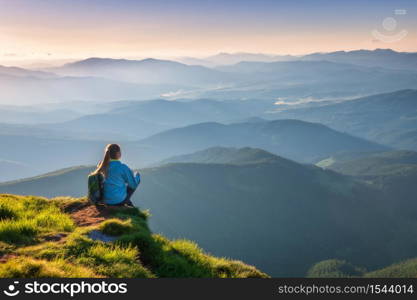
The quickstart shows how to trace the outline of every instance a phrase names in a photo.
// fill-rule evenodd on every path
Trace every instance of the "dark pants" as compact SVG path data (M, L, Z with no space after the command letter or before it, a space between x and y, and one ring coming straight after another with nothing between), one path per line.
M126 205L130 206L134 206L130 199L133 194L135 191L136 190L129 187L127 187L127 194L125 199L121 202L117 204L112 205L115 206L122 206Z

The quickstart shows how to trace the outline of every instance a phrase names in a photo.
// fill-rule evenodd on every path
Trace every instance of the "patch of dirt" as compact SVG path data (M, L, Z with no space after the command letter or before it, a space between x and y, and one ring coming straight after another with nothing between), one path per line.
M70 214L73 219L78 226L89 226L98 224L102 222L110 215L109 210L107 207L101 206L90 205L82 207L78 210L74 211Z
M10 259L17 257L19 256L15 254L5 254L2 256L0 256L0 263L5 263Z

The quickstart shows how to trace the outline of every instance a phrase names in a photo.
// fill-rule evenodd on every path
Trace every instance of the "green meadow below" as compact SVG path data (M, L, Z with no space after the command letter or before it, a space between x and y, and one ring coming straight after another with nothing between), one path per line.
M206 253L192 241L182 239L170 240L161 235L151 233L147 223L148 213L135 208L109 208L90 205L85 198L60 197L51 199L33 196L20 196L0 193L0 277L13 278L62 277L107 277L128 278L139 277L143 278L178 277L241 278L268 278L266 274L240 261L214 257Z

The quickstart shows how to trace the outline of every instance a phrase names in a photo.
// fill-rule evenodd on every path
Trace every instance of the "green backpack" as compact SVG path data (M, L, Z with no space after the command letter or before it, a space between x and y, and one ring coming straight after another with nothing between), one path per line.
M101 173L98 173L94 174L90 174L88 177L88 200L93 204L98 204L102 202L103 200L103 188L104 178L102 174Z

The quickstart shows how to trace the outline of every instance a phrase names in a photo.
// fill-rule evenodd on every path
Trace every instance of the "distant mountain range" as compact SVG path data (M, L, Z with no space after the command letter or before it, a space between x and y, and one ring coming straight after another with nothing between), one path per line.
M171 163L152 168L141 170L143 180L133 199L141 208L150 208L152 216L150 225L154 232L161 232L172 238L183 237L193 239L213 254L242 259L259 267L273 276L304 276L312 264L325 259L336 258L345 260L372 270L415 255L417 244L413 238L414 230L403 230L405 225L415 224L414 218L397 218L391 207L399 207L402 200L351 178L313 166L299 164L260 150L247 148L243 149L214 148L182 157L187 163ZM77 167L41 176L0 185L0 193L36 194L50 197L60 195L83 196L86 191L86 177L92 167ZM205 162L210 156L210 163L191 163L192 159ZM213 159L222 151L218 161ZM410 208L403 207L403 212Z
M98 113L89 114L87 108L83 116L77 118L77 113L72 111L68 108L51 110L50 112L40 112L33 109L20 111L16 108L0 107L0 112L4 112L4 121L13 118L15 124L20 119L22 123L45 122L51 123L55 120L54 124L38 124L29 126L0 124L0 134L25 135L33 134L42 137L42 132L48 134L44 137L60 136L78 139L115 139L121 141L132 141L148 137L154 134L167 130L203 122L217 122L229 124L239 122L254 121L258 123L267 119L282 119L289 118L321 123L334 129L367 139L399 149L417 149L416 130L415 118L412 113L417 109L416 90L404 90L395 92L358 98L348 101L332 100L293 105L289 102L277 102L273 99L265 100L256 99L219 101L208 99L170 101L161 99L146 101L120 101L101 105ZM55 122L60 117L60 123ZM66 117L72 120L66 121Z
M101 102L118 100L123 99L151 99L168 92L182 88L182 86L145 85L141 85L120 81L94 77L67 77L67 76L48 78L34 76L28 73L28 76L16 76L8 74L0 74L0 85L2 88L0 99L0 103L4 104L23 105L43 104L51 102L55 103L77 101L96 101L100 100Z
M379 67L397 69L416 70L417 66L417 53L413 52L397 52L390 49L377 49L373 50L364 50L342 51L323 53L315 53L304 55L279 55L256 53L222 53L204 58L197 59L189 57L179 58L180 61L189 64L193 64L202 65L210 67L222 65L232 65L244 61L263 62L292 61L296 60L327 61L373 67Z
M417 68L417 52L397 52L390 49L377 49L375 50L365 50L343 51L339 51L327 53L315 53L303 56L301 60L322 60L366 66L387 68L394 69L402 69L415 71Z
M200 66L190 66L173 61L153 59L152 58L141 60L112 59L108 58L87 58L89 59L66 64L61 67L53 68L48 70L57 74L68 76L92 76L143 84L176 84L192 86L198 85L218 84L222 82L229 82L236 81L235 76Z
M358 136L399 149L417 150L417 90L403 90L390 93L375 95L342 102L325 105L282 111L277 111L274 115L275 118L294 118L312 122L319 122L337 130Z
M299 57L290 55L277 55L258 53L247 53L243 52L235 53L229 53L224 52L204 58L183 57L176 58L176 60L186 64L193 65L200 65L208 67L213 67L221 65L230 65L238 63L244 61L250 61L269 62L280 61L295 60Z
M220 71L251 75L253 81L264 86L283 88L282 84L287 85L291 83L300 87L305 84L315 89L321 89L323 92L330 89L342 91L347 89L358 92L373 91L372 94L382 90L389 91L400 89L399 86L408 87L415 86L417 78L417 72L398 70L389 70L378 67L367 67L344 63L326 61L322 60L318 61L298 60L299 61L267 62L241 62L237 64L229 66L222 66L215 68ZM383 82L384 87L380 86Z
M139 141L140 145L153 148L153 154L162 158L216 146L239 147L257 147L300 162L314 162L330 154L342 151L366 151L385 150L383 146L333 130L320 124L293 120L277 120L275 121L235 123L227 125L216 123L203 123L175 129L169 130Z
M44 107L20 106L4 105L0 105L1 123L16 124L25 124L48 123L61 122L76 118L81 116L82 114L70 109L65 108L49 109L44 109Z
M0 64L0 77L8 77L6 76L15 77L32 77L46 79L50 79L55 78L58 76L56 74L47 72L39 71L28 70L23 68L15 67L11 67L1 66Z
M141 140L127 140L129 132L134 134L134 130L140 131L137 135L146 133L149 128L156 131L156 127L144 127L146 123L122 115L120 119L112 119L112 115L104 115L97 123L93 122L94 118L88 117L58 125L53 124L45 126L17 125L0 125L0 139L7 147L2 148L1 159L18 162L29 167L34 171L25 175L30 176L70 166L85 164L96 164L102 157L102 152L106 144L116 142L121 144L129 163L137 168L149 165L170 157L217 146L240 147L258 147L290 159L302 162L315 162L341 151L371 151L386 150L386 147L330 129L324 125L295 120L262 121L225 124L212 122L196 124L161 132ZM105 125L100 129L100 123Z
M33 134L42 138L42 131L48 139L52 136L79 139L133 141L145 138L162 131L204 122L217 122L227 124L239 122L254 121L258 123L266 119L298 119L311 122L321 123L339 131L344 132L367 139L399 149L417 149L416 131L417 125L413 114L416 109L416 90L402 90L394 92L356 98L350 100L330 99L326 101L319 101L304 99L298 100L298 104L291 104L291 100L285 101L269 99L226 100L222 101L209 99L187 100L181 99L171 101L160 99L145 101L118 101L100 105L97 113L90 113L95 110L86 108L81 117L76 117L81 113L71 111L71 107L42 112L25 108L20 111L16 108L0 107L0 112L4 112L5 123L13 117L13 123L17 123L20 117L23 123L39 123L28 126L0 124L0 134L25 135Z
M274 108L273 101L218 101L207 99L202 99L184 102L180 101L171 101L160 99L146 101L134 101L125 103L121 103L106 113L94 114L84 116L65 122L44 125L39 127L46 129L57 129L67 131L81 131L86 134L103 136L107 134L109 138L114 137L119 140L123 138L127 138L131 140L137 140L166 130L202 122L214 121L221 122L230 122L264 113L268 109Z
M364 51L353 52L318 53L299 57L281 56L277 57L260 54L221 54L212 59L225 62L231 61L235 64L226 64L210 68L200 65L189 65L174 61L153 59L135 60L103 58L94 57L66 64L62 66L35 71L18 68L0 66L0 84L2 88L0 103L17 104L80 101L113 101L125 99L147 100L157 98L176 99L180 98L195 99L200 98L221 99L275 99L279 97L348 97L386 92L402 89L417 88L417 74L415 66L415 53L399 53L387 50Z

